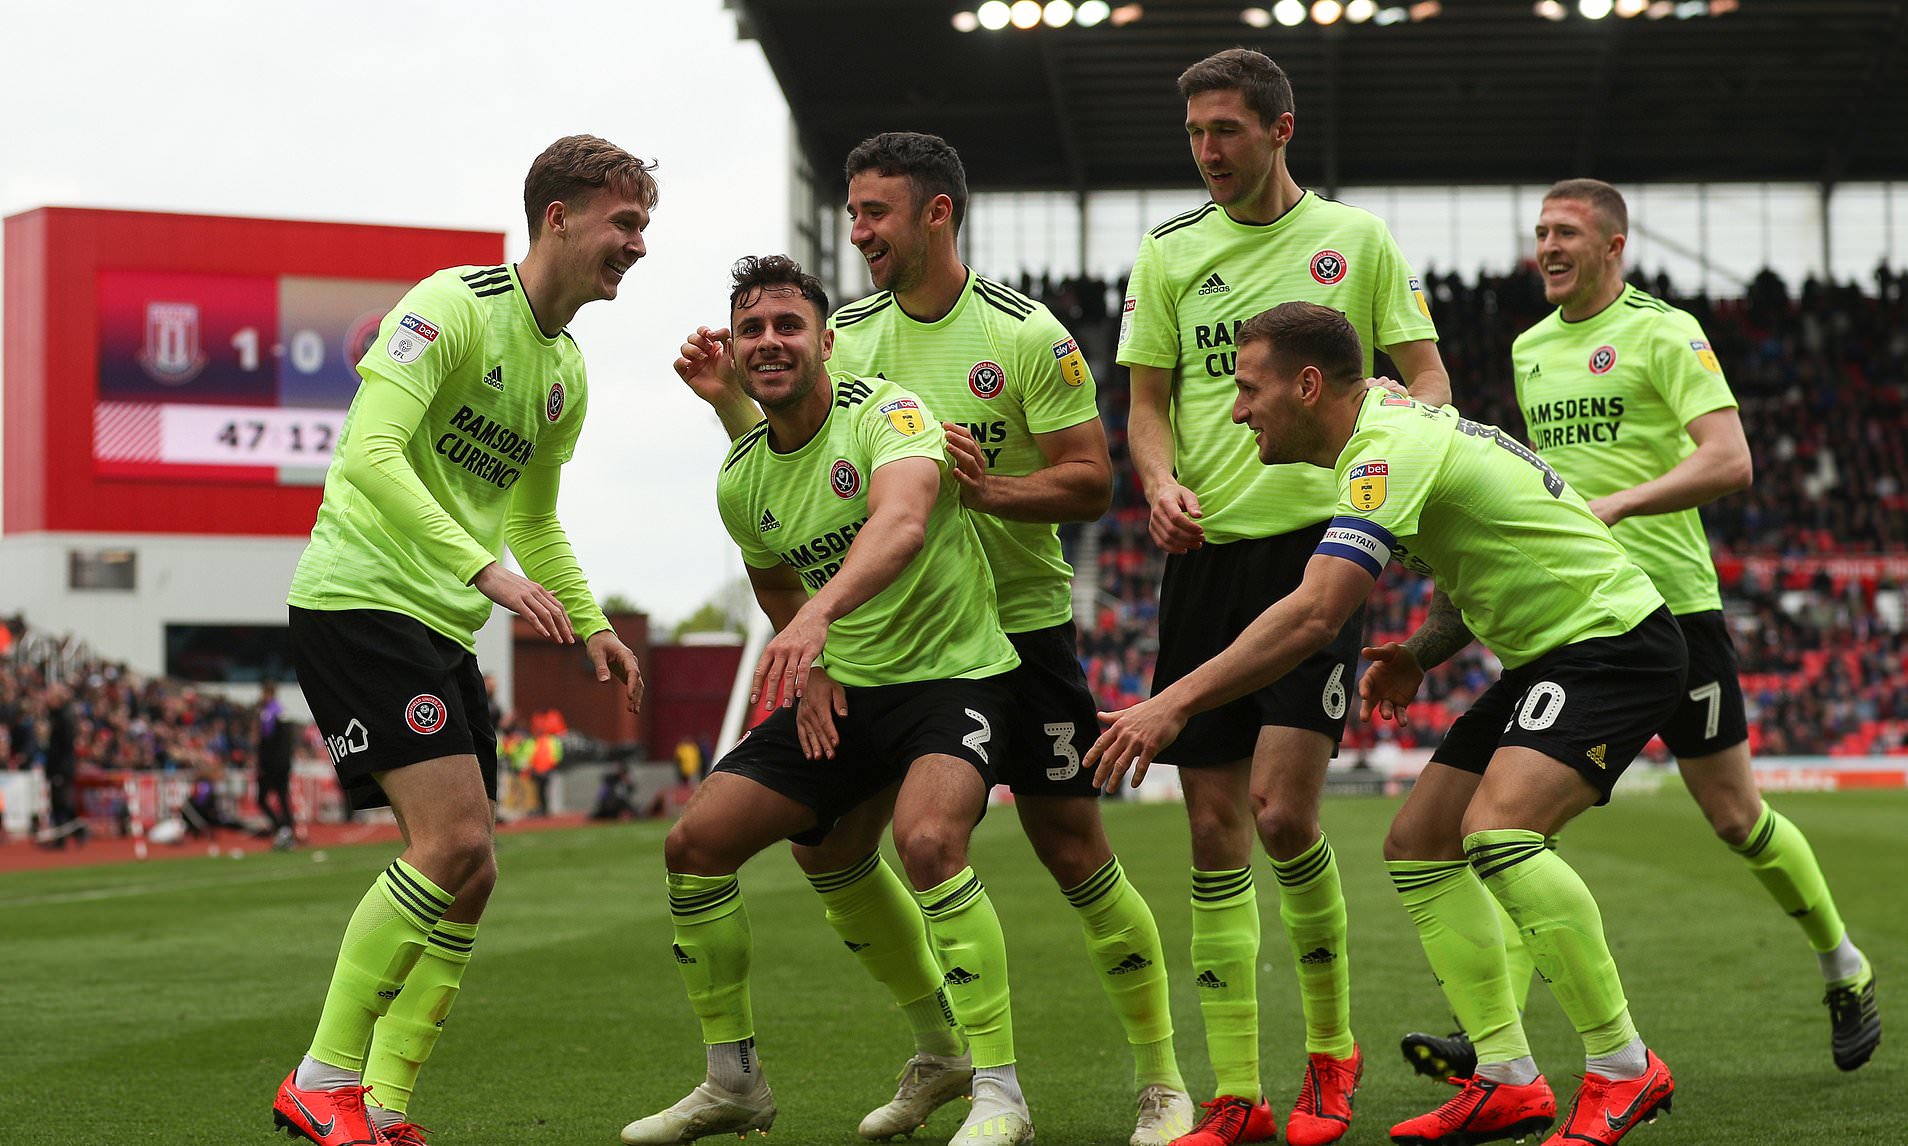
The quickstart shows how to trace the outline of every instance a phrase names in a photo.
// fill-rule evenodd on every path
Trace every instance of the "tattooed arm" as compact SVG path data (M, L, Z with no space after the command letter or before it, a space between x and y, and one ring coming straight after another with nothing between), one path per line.
M1405 713L1421 685L1425 669L1442 664L1474 640L1459 611L1442 590L1436 590L1423 625L1402 644L1391 643L1363 649L1363 655L1371 664L1359 683L1361 721L1370 722L1374 716L1395 720L1402 726L1410 723Z
M1465 624L1459 611L1442 589L1436 589L1424 621L1416 632L1403 643L1412 654L1420 666L1427 670L1445 662L1472 642L1474 637Z

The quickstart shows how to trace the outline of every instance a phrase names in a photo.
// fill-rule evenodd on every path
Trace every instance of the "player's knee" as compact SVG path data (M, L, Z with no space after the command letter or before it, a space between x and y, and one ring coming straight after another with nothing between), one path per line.
M731 874L730 870L724 870L720 850L712 840L689 819L685 818L676 823L665 838L664 853L666 870L672 873L696 875L718 875Z
M494 852L491 834L486 824L458 825L449 831L436 834L430 840L416 840L421 869L437 878L446 889L461 889L487 867L491 869L494 882Z
M1267 802L1259 804L1255 810L1255 826L1260 838L1269 854L1280 859L1294 858L1310 847L1319 837L1319 828L1316 815L1304 808Z
M905 832L897 833L896 846L911 884L918 890L930 888L951 878L967 865L967 831L957 824L946 822L931 822L912 826Z
M1760 814L1760 806L1752 810L1733 806L1712 811L1709 816L1712 828L1719 839L1730 847L1739 847L1747 842Z

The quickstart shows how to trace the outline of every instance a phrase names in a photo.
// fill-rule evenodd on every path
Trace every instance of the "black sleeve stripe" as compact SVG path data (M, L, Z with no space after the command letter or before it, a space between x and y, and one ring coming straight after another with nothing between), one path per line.
M478 280L490 278L499 275L507 276L507 270L505 266L501 265L482 269L460 276L466 282L474 282Z
M983 285L992 291L1001 294L1009 301L1019 303L1031 313L1038 305L1032 297L999 281L984 277L977 277L977 286Z
M492 286L486 289L478 289L473 286L473 292L477 298L486 298L511 293L516 289L513 283L505 282L499 285Z
M974 290L977 297L1019 321L1025 321L1033 312L1030 304L1025 305L1003 296L986 287L984 280L976 282Z
M893 297L891 292L882 292L862 301L846 305L838 309L835 317L839 319L853 317L879 309L891 302Z
M725 473L741 460L755 445L766 437L768 428L765 419L743 435L733 446L723 468Z
M869 385L858 380L852 380L842 384L839 388L835 405L839 408L846 409L865 401L873 391Z
M1209 202L1203 206L1174 217L1161 224L1149 233L1152 237L1159 238L1172 232L1195 224L1217 209L1217 205Z
M884 298L879 304L858 310L853 313L845 311L838 311L834 319L835 328L852 325L876 314L893 304L892 296Z

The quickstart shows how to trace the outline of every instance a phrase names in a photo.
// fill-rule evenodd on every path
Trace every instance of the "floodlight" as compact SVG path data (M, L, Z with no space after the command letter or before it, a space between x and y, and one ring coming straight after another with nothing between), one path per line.
M1330 25L1336 22L1343 13L1343 5L1337 0L1315 0L1311 8L1310 14L1313 21L1321 25Z
M1143 6L1138 3L1128 3L1112 10L1110 16L1111 23L1118 28L1137 22L1144 14Z
M1064 27L1073 20L1075 12L1074 5L1068 0L1048 0L1042 10L1042 20L1048 27L1057 28Z
M1261 29L1269 27L1273 21L1273 17L1267 9L1260 7L1251 7L1242 10L1240 17L1242 22L1251 27Z
M1561 21L1566 18L1567 13L1561 0L1539 0L1534 6L1535 14L1550 21Z
M1293 27L1302 24L1306 18L1306 9L1302 0L1278 0L1272 11L1278 22L1287 27Z
M973 32L981 26L979 19L973 11L961 11L954 14L952 18L952 24L955 30L965 33Z
M987 0L976 10L976 17L979 25L991 31L997 31L1006 27L1011 19L1010 7L1002 0Z
M1088 27L1095 26L1106 20L1110 13L1110 6L1103 0L1083 0L1075 10L1075 22L1081 26Z
M1345 18L1352 23L1361 24L1371 20L1376 13L1377 7L1375 0L1349 0L1345 8Z
M1578 0L1578 9L1581 15L1590 20L1601 20L1610 15L1613 8L1612 0Z

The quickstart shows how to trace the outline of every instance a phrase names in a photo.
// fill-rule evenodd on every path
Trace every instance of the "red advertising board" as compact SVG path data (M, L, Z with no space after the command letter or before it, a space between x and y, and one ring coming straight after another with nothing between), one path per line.
M48 531L296 536L310 531L325 469L357 381L355 364L377 333L378 322L410 285L442 267L501 262L504 236L496 233L46 207L8 218L5 231L5 491L0 533Z

